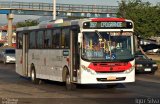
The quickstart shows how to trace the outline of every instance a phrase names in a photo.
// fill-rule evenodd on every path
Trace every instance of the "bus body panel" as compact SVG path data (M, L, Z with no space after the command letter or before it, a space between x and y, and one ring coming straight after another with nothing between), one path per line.
M104 74L92 75L90 73L86 72L82 72L81 76L82 74L80 84L103 84L107 83L105 84L110 83L124 83L135 82L135 70L132 70L131 72L127 74L123 74L119 73L120 74L115 75L115 73L111 73L107 74L109 73ZM97 81L97 78L101 79L105 79L106 78L107 79L109 77L115 77L120 78L125 77L126 79L122 81Z
M17 73L22 76L24 76L22 68L22 50L20 49L16 49L16 73Z
M124 72L120 72L106 73L108 72L104 73L100 73L96 72L93 70L88 68L88 67L91 62L87 62L82 60L81 63L81 67L79 73L79 75L81 75L79 78L77 83L82 84L95 84L110 83L121 83L134 82L135 80L135 67L134 69L135 60L128 62L131 63L132 67L130 68L132 68L130 72L128 73ZM110 78L108 77L124 78L126 79L124 80L117 81L105 80L105 79ZM100 79L104 79L104 80L105 81L100 81L96 80L99 78Z
M35 68L37 78L58 81L62 82L62 75L63 67L65 66L69 68L67 60L68 57L62 55L63 51L61 50L42 50L44 51L36 50L29 50L28 53L28 69L25 70L28 70L28 77L30 77L31 65L33 64ZM22 68L22 50L16 50L16 73L17 73L22 76L25 76L22 70L23 66Z
M52 49L53 48L47 49L44 48L40 49L28 49L27 52L27 58L26 58L28 63L27 68L29 69L25 69L28 73L27 72L28 77L30 77L31 65L34 65L36 73L36 77L40 79L45 79L62 82L63 80L63 68L66 67L71 71L74 72L72 68L75 68L76 65L73 65L75 61L79 61L80 65L79 64L79 68L76 69L76 77L74 74L75 80L71 82L73 83L84 84L94 84L115 83L121 83L134 82L135 80L135 71L134 67L135 63L134 58L132 61L128 61L131 65L130 72L115 72L117 71L110 73L111 72L99 73L96 72L92 69L88 68L88 66L93 62L91 61L89 62L84 60L81 55L82 53L82 41L84 39L81 39L81 42L78 43L81 47L77 46L79 51L80 55L78 60L74 58L76 56L74 52L73 51L74 46L77 44L70 42L70 46L73 46L69 49L60 48L56 48ZM21 28L17 29L18 31L23 33L23 31L30 33L30 31L34 30L38 31L39 30L44 30L42 31L48 30L52 30L53 33L54 29L60 28L59 29L61 30L67 26L71 29L69 30L72 31L72 25L78 25L80 30L79 33L83 34L83 32L93 32L97 31L104 32L130 32L134 32L133 28L124 28L120 29L116 28L117 29L111 28L113 29L107 28L108 29L103 28L97 29L93 27L92 29L88 28L83 29L84 22L88 22L92 21L95 22L103 20L102 22L116 20L116 22L127 21L131 22L133 21L122 19L105 19L101 18L101 19L96 18L94 19L83 19L67 22L69 21L65 22L68 24L58 23L59 24L52 22L54 23L43 24L43 26L37 26L26 28ZM21 75L24 76L23 69L22 49L17 49L16 52L16 72ZM133 36L131 36L131 44L132 48L131 52L133 55L133 46L134 48L133 41ZM120 80L115 80L115 78L123 78ZM71 59L71 53L74 54L73 56ZM44 37L46 36L45 32L43 33ZM71 35L71 31L69 35L70 37ZM75 39L69 39L71 40L69 41L73 40ZM115 63L114 61L111 63ZM74 38L74 37L75 36L71 37ZM108 61L105 62L108 63ZM78 35L80 34L75 34ZM99 62L101 61L96 61ZM109 78L111 79L106 79Z
M63 50L58 50L50 49L46 50L36 49L37 50L34 49L30 50L29 51L28 57L29 55L28 60L29 63L28 66L30 69L32 63L34 65L37 77L38 78L47 79L51 80L60 81L62 82L62 75L63 67L66 66L68 67L67 56L63 56L62 53L63 55Z

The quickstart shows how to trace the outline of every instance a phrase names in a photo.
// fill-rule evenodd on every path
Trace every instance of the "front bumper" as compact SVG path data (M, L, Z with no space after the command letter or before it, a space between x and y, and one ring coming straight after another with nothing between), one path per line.
M144 73L142 72L147 73L153 73L159 68L157 67L151 67L153 68L147 67L149 68L145 67L139 67L141 68L137 68L134 70L138 73Z

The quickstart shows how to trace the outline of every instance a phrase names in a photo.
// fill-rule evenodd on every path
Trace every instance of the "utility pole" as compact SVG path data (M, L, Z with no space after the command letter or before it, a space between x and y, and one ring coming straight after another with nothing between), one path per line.
M10 8L12 8L12 0L10 0Z
M10 13L11 14L7 14L8 24L8 31L7 29L8 37L8 46L12 46L12 39L13 29L12 31L13 27L12 29L12 24L14 16L14 15ZM12 0L10 0L10 8L12 8Z
M53 0L53 20L56 20L56 0Z
M12 24L14 16L13 14L7 14L8 24L8 31L7 29L8 37L8 46L12 46L12 35L13 31L12 28Z

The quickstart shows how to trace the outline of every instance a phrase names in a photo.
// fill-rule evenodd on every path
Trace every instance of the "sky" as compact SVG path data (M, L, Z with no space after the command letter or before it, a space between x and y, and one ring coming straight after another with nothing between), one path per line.
M94 4L101 5L106 5L117 6L118 4L118 2L122 1L120 0L55 0L58 2L56 3L69 4L92 4L90 5ZM14 1L29 2L45 2L50 3L54 0L0 0L1 1ZM144 2L148 1L154 4L157 4L155 3L160 2L160 0L141 0Z
M118 6L118 3L122 0L55 0L58 2L56 3L67 4L78 4L93 5L101 5L114 6ZM28 19L35 19L40 17L38 16L28 16L17 15L13 16L15 17L13 21L14 22L22 21ZM53 0L0 0L0 2L3 1L12 1L27 2L41 2L52 3ZM4 24L7 23L6 15L4 15L0 14L0 19L1 17L0 22L0 24ZM146 2L148 1L154 5L156 5L158 1L159 3L160 1L160 0L143 0L141 1Z

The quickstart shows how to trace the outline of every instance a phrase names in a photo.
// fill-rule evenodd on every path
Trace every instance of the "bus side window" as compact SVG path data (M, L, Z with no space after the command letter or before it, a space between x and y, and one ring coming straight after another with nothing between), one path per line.
M65 49L69 48L70 44L70 32L69 28L65 28L63 29L62 30L62 37L61 44L61 48L67 48Z
M37 34L37 38L36 36L37 43L36 41L37 45L38 50L39 49L43 48L43 41L44 35L44 31L38 31Z
M45 48L51 48L52 38L52 31L50 30L49 30L45 31L45 33L44 44Z
M18 33L17 38L17 47L18 49L22 49L22 39L23 41L22 37L22 33Z
M56 30L53 30L52 35L52 46L53 50L56 46L55 47L56 43L55 44L56 41L56 36L54 31Z
M47 38L44 40L44 44L45 48L49 48L50 47L49 44L49 38Z
M33 32L30 32L29 37L29 48L32 49L36 48L35 35L35 31L31 31Z
M65 29L62 29L61 42L61 48L65 48Z
M61 38L60 39L61 35L60 37L61 33L61 30L59 29L55 29L53 33L53 43L52 43L54 47L55 44L55 48L60 48Z

